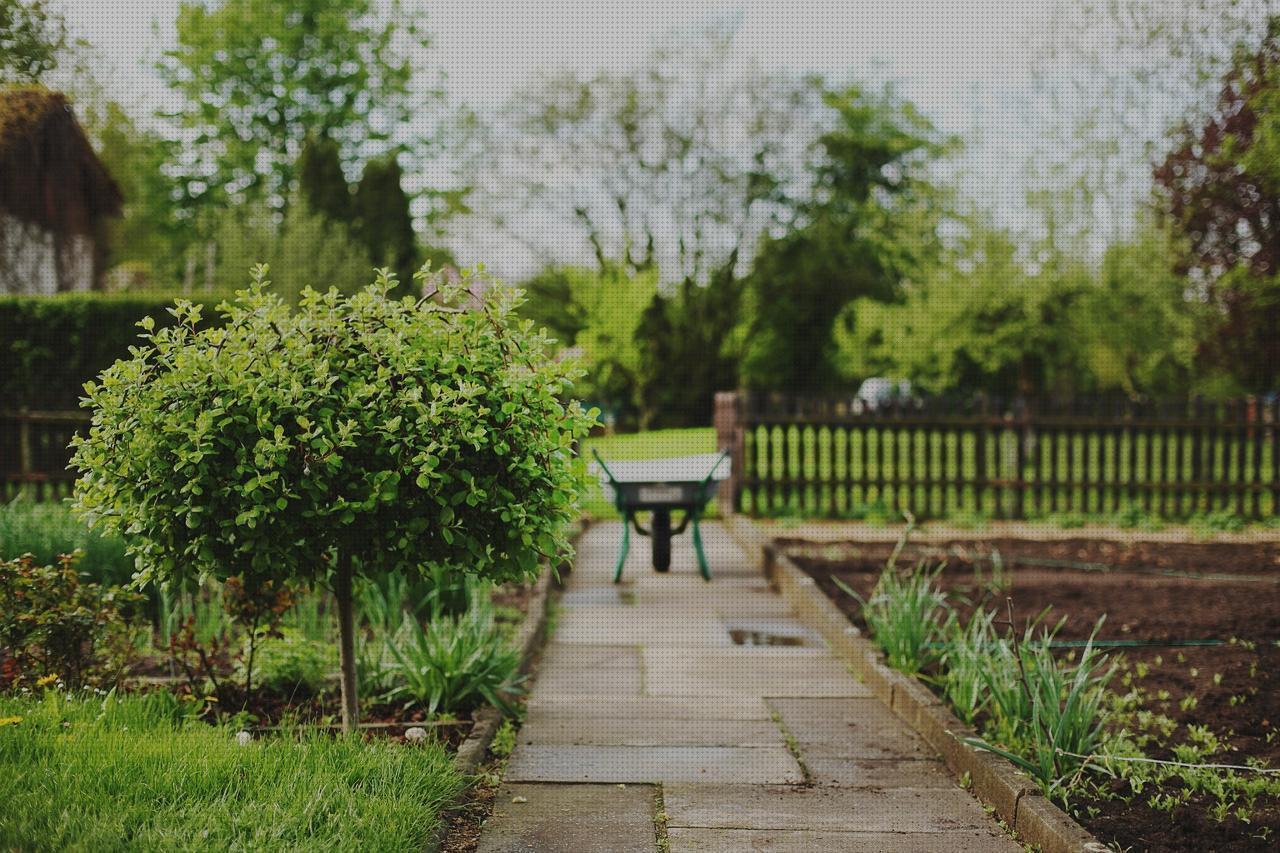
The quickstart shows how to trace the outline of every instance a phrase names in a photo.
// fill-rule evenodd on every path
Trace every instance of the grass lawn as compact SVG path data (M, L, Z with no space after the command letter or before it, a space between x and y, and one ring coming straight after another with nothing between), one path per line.
M172 695L70 698L51 691L42 698L0 698L0 850L183 850L238 849L404 850L421 848L438 822L439 811L464 784L442 746L413 746L310 735L297 739L281 736L238 745L234 731L189 719Z
M607 463L613 461L629 461L686 456L717 452L715 428L676 429L602 436L589 439L584 442L580 459L584 471L589 462L593 462L592 448L598 451ZM591 474L587 490L582 499L583 512L597 518L618 518L617 513L612 504L604 496L597 478Z

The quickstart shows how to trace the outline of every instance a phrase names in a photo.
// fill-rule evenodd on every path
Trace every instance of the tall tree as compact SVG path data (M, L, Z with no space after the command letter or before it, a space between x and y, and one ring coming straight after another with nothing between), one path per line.
M395 271L401 284L408 287L417 268L419 255L410 206L410 199L402 187L403 173L394 154L368 162L355 190L352 207L356 234L376 266L389 268Z
M212 4L191 0L181 4L176 22L178 47L161 62L162 75L187 99L178 116L189 134L189 154L178 161L192 203L225 197L235 200L263 199L274 208L283 208L296 186L298 156L309 133L330 137L338 146L344 163L352 163L405 141L397 136L421 124L423 101L435 96L429 87L416 85L409 50L428 42L411 22L417 15L393 2L391 10L376 8L372 0L221 0Z
M31 83L39 81L43 76L57 67L60 56L67 43L65 23L61 15L51 11L46 0L0 0L0 83Z
M1210 310L1200 350L1202 358L1233 377L1243 391L1275 391L1275 370L1280 361L1280 218L1280 169L1274 155L1280 151L1280 123L1272 113L1280 104L1280 19L1273 18L1266 38L1257 50L1241 55L1225 77L1216 106L1199 127L1185 127L1176 147L1155 171L1170 221L1186 240L1188 249L1180 259L1180 268L1199 289Z
M308 137L302 148L297 166L300 193L311 209L338 223L349 224L353 214L352 192L344 174L338 144L327 136L313 136Z
M819 137L809 196L796 202L790 230L763 243L747 284L750 309L741 378L748 387L798 392L823 390L839 382L839 371L833 359L832 331L837 315L858 296L890 301L898 296L903 279L914 273L931 243L939 212L939 194L924 178L923 167L946 148L926 119L906 103L854 89L825 93L824 102L834 117L834 126Z
M522 245L540 266L593 265L600 271L616 266L636 273L656 268L665 283L707 282L730 257L746 269L759 237L787 212L783 202L795 179L803 179L803 152L821 130L816 116L821 92L813 80L740 62L732 26L712 25L660 41L635 68L586 76L568 72L533 81L515 96L489 132L487 156L477 159L473 171L476 236Z

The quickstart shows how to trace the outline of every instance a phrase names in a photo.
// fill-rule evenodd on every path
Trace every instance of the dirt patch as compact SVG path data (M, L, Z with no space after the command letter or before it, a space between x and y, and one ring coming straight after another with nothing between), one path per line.
M1100 616L1106 616L1098 638L1114 644L1112 653L1127 669L1121 679L1144 693L1144 708L1171 719L1181 734L1189 725L1206 726L1231 747L1210 761L1239 765L1251 759L1280 768L1280 545L1194 544L1073 540L1049 542L968 539L903 549L898 564L942 565L939 584L977 606L1004 607L1005 595L1012 599L1019 623L1052 606L1048 622L1066 618L1058 639L1087 640ZM1233 815L1221 821L1210 818L1211 800L1199 796L1166 812L1149 804L1158 791L1135 796L1120 782L1111 792L1121 798L1098 797L1076 803L1077 818L1102 840L1123 849L1162 851L1205 850L1274 851L1280 834L1280 801L1259 799L1244 821ZM850 619L862 627L858 602L839 588L836 579L866 597L893 549L889 544L815 544L791 541L781 543ZM1170 751L1152 748L1151 758L1174 759Z

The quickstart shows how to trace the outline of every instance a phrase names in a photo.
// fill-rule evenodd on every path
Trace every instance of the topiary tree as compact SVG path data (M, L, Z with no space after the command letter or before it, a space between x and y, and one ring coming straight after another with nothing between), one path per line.
M561 402L571 385L569 370L547 358L548 340L514 315L516 293L496 287L477 297L469 287L477 278L469 273L457 287L441 284L420 301L389 299L395 280L384 271L373 286L352 296L306 291L295 312L266 290L267 269L258 266L252 286L225 306L226 326L200 330L200 309L186 301L176 304L177 326L157 330L144 319L144 344L85 387L93 425L74 445L77 508L92 524L127 535L139 567L138 582L239 577L248 588L272 580L320 581L331 585L339 614L343 725L349 731L358 719L352 605L353 577L444 566L501 581L532 576L541 559L565 550L565 526L575 512L577 481L571 469L571 447L591 419L577 403Z

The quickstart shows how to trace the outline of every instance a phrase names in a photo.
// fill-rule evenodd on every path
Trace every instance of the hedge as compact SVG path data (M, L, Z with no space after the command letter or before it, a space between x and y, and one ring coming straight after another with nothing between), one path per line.
M139 344L137 321L148 315L155 318L158 327L173 324L174 318L166 309L173 305L174 295L122 295L91 293L71 293L54 296L0 296L0 410L14 410L25 407L35 410L75 410L83 393L83 384L120 358L128 356L128 347ZM207 307L204 315L216 323L216 313Z

